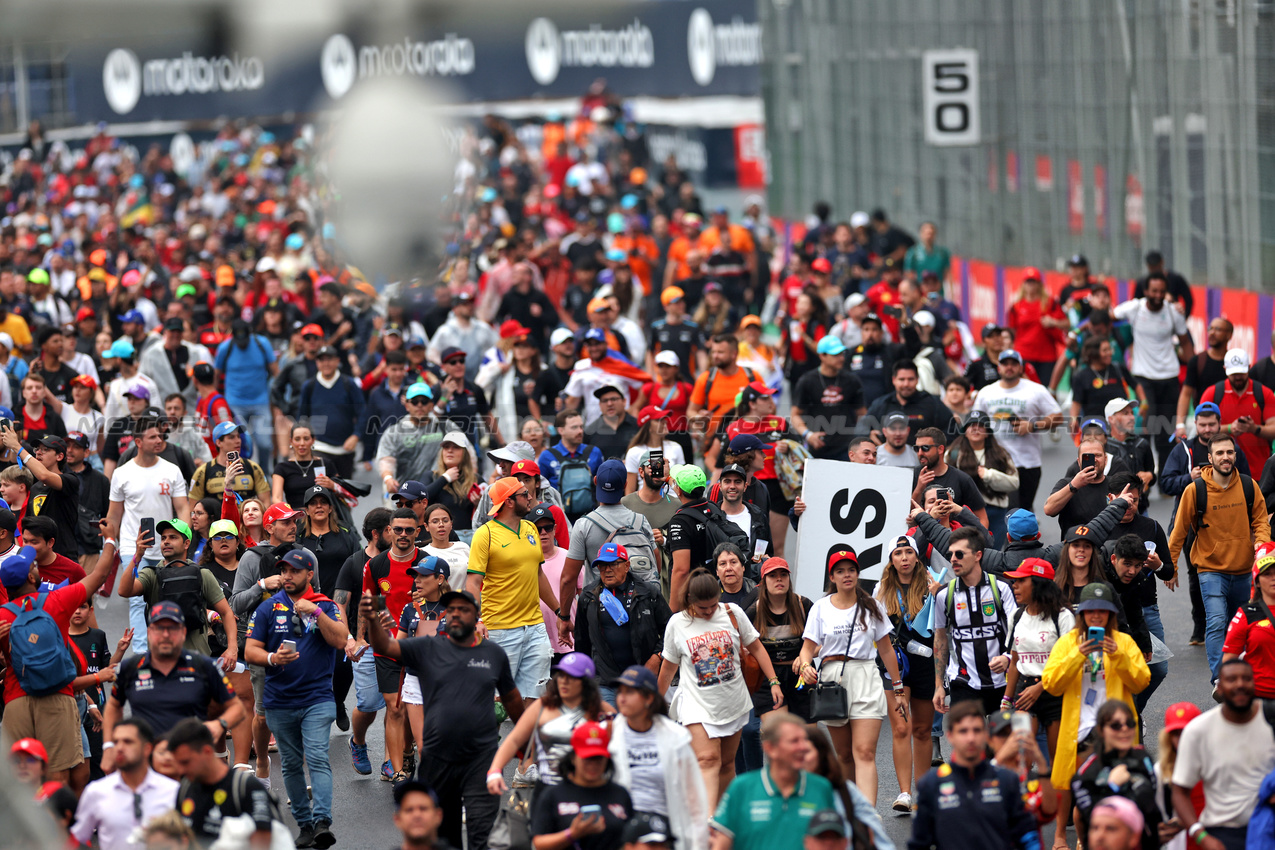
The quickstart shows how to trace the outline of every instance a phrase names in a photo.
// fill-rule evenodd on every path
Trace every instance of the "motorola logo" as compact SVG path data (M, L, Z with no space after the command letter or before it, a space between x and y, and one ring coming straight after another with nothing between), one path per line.
M116 48L107 55L103 68L103 91L108 104L117 114L127 114L136 107L142 92L142 72L140 60L131 50Z
M353 44L347 36L338 33L331 36L324 45L321 55L321 74L323 83L328 95L334 99L339 99L348 92L355 82L357 74L356 54Z
M707 86L712 83L718 67L734 67L758 65L762 62L762 37L760 24L746 22L738 15L726 24L715 24L709 12L703 8L696 8L689 17L687 35L687 51L689 68L693 79L699 86Z
M525 50L529 70L534 80L541 85L548 85L556 81L561 65L561 44L557 27L552 20L542 17L533 20L527 30L525 41Z

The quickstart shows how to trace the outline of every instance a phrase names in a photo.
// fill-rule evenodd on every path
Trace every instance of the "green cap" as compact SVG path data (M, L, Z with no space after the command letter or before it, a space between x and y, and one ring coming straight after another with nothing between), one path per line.
M227 533L238 536L238 530L236 525L232 520L226 519L219 519L211 524L208 534L209 539L223 533Z
M190 528L184 521L174 518L174 519L162 521L156 524L156 533L161 535L164 530L170 528L177 531L187 538L188 541L192 539L192 532Z
M33 269L28 273L27 278L28 282L39 285L51 285L51 280L47 271L38 267Z
M704 471L699 467L688 464L675 466L671 471L671 478L683 494L689 494L707 485L707 478Z
M197 290L192 284L186 283L178 286L175 293L175 297L179 299L188 295L193 296L197 296Z

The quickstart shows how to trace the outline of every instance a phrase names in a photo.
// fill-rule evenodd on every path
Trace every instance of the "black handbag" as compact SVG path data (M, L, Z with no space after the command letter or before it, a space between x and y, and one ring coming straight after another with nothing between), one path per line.
M849 715L848 693L843 685L838 681L823 682L819 680L814 687L810 701L810 721L815 722L833 720L842 721L847 719ZM844 671L844 660L841 667ZM820 673L821 677L823 671L821 667Z

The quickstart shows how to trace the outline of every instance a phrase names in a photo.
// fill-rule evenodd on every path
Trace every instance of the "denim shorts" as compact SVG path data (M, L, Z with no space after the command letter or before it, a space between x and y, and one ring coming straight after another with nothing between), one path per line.
M365 713L372 713L385 709L386 703L378 685L376 666L372 650L368 648L359 660L353 663L353 674L356 693L356 708Z
M505 629L490 629L487 637L502 648L508 657L516 686L523 697L530 700L539 698L549 678L552 655L552 650L545 625L541 623L534 625Z

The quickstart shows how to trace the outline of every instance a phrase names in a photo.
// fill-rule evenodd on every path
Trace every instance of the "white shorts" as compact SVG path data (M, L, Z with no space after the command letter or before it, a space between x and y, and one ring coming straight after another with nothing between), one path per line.
M824 720L827 726L840 727L854 719L884 719L888 712L885 691L874 659L867 660L832 661L824 663L831 677L821 681L838 681L847 691L849 715L845 720Z
M401 699L404 704L419 705L423 705L423 700L419 680L414 674L405 672L401 690Z
M710 739L725 738L740 732L747 724L750 716L749 712L745 714L733 721L721 724L715 724L705 723L701 724Z

